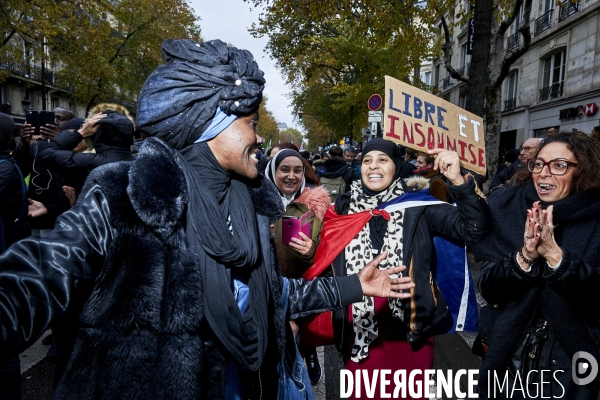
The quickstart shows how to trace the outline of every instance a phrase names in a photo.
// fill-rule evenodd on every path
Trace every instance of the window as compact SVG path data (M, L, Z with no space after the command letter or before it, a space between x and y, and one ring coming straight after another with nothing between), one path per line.
M52 110L58 107L59 107L59 99L54 97L52 97L51 100L51 108Z
M12 113L12 109L11 105L9 101L9 89L8 84L1 84L0 87L0 112L7 114L11 114Z
M466 104L467 98L466 94L461 94L459 97L459 104L458 104L460 108L466 109Z
M516 107L517 88L518 78L518 72L516 71L509 75L507 80L506 97L504 111L512 109Z
M542 12L545 13L549 12L549 11L553 10L554 0L542 0L543 2L543 8Z
M35 97L34 94L33 90L25 90L23 99L21 102L23 109L23 111L30 109L36 109Z
M548 100L554 98L562 96L563 90L563 84L565 72L565 59L566 53L563 49L563 51L556 53L549 57L543 60L543 73L542 88L540 91L540 101Z
M9 88L7 83L0 85L0 104L5 104L10 103L9 98Z
M467 48L468 44L466 42L461 45L460 60L460 64L459 64L461 68L465 67L467 64L467 57L468 59Z
M441 80L440 71L440 64L437 64L435 67L435 75L436 83L440 81ZM440 86L438 85L436 85L436 88Z
M429 71L424 73L423 78L422 80L425 85L429 88L429 87L431 84L431 72Z

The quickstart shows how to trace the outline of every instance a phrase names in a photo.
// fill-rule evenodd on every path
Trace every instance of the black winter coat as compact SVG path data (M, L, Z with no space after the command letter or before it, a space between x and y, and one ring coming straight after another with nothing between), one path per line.
M226 349L213 342L212 334L203 320L203 300L198 261L186 248L183 221L187 199L187 186L175 152L158 139L146 139L135 162L122 162L101 166L92 172L77 205L61 215L52 234L42 241L30 238L17 242L0 259L0 362L22 351L37 340L53 321L60 319L64 332L55 332L58 349L57 371L59 380L55 393L56 399L218 399L223 397ZM270 258L271 272L269 303L269 344L263 366L254 376L255 393L266 399L273 398L277 390L277 374L275 366L285 345L284 331L290 328L283 317L298 318L313 312L321 312L341 307L363 297L358 277L333 278L310 281L290 280L290 295L287 313L280 309L281 278L270 224L280 216L279 195L269 181L263 180L259 188L250 190L258 222L259 238L263 256Z
M23 186L20 175L15 165L15 160L9 156L7 149L5 152L0 151L0 253L4 251L7 246L13 243L14 239L14 222L18 215L23 203Z
M134 158L129 147L108 146L105 144L99 144L96 148L96 153L77 153L73 151L83 138L77 131L73 132L68 130L62 132L46 145L39 153L38 157L47 168L64 176L71 179L77 194L79 194L84 182L91 171L98 166L114 162L125 161L133 161Z
M406 338L413 346L418 348L435 333L436 326L450 317L448 308L434 278L432 269L435 265L435 252L433 246L432 234L440 234L461 240L472 242L479 241L491 232L491 216L486 200L475 194L475 184L472 177L464 185L448 187L457 206L442 204L405 209L403 224L403 241L404 261L407 268L406 274L411 277L415 284L414 293L410 300L403 303L405 319L400 323L405 326L400 332L406 332ZM333 312L336 343L340 350L344 350L344 330L353 328L344 326L347 322L347 307ZM345 254L343 250L333 263L333 272L335 276L346 276L346 265ZM343 214L344 210L336 209Z
M62 186L71 184L63 178L63 176L46 168L42 163L39 156L40 152L50 143L44 140L32 141L30 145L20 147L12 153L24 177L30 175L28 190L28 197L44 204L48 211L45 215L38 217L28 219L28 228L39 229L52 229L58 216L69 208L70 204L68 199L63 191Z

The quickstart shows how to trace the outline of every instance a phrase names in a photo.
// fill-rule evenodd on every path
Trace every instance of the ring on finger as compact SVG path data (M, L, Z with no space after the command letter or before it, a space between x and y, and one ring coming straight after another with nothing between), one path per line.
M525 237L528 239L531 239L535 237L532 235L527 234L529 233L525 233Z

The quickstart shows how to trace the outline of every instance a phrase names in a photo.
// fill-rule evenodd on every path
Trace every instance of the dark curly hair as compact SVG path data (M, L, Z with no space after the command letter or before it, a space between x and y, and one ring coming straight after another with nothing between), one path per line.
M600 143L588 135L580 131L576 131L572 132L562 131L545 139L541 144L537 154L546 146L551 143L563 143L574 155L578 165L574 170L573 179L574 194L582 194L591 190L600 190ZM526 168L522 168L517 174L517 180L522 186L531 179L532 173Z

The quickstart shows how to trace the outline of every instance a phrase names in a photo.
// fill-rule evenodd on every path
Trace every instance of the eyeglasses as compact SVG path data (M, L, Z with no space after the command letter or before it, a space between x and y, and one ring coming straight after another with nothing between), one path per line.
M575 167L579 164L563 159L554 159L547 162L539 158L534 159L528 160L527 164L529 171L536 174L541 173L544 167L548 166L549 170L552 175L559 176L565 175L568 171L570 167Z
M537 150L537 147L532 147L524 146L526 147L522 147L521 146L520 151L525 151L527 152L534 149Z

